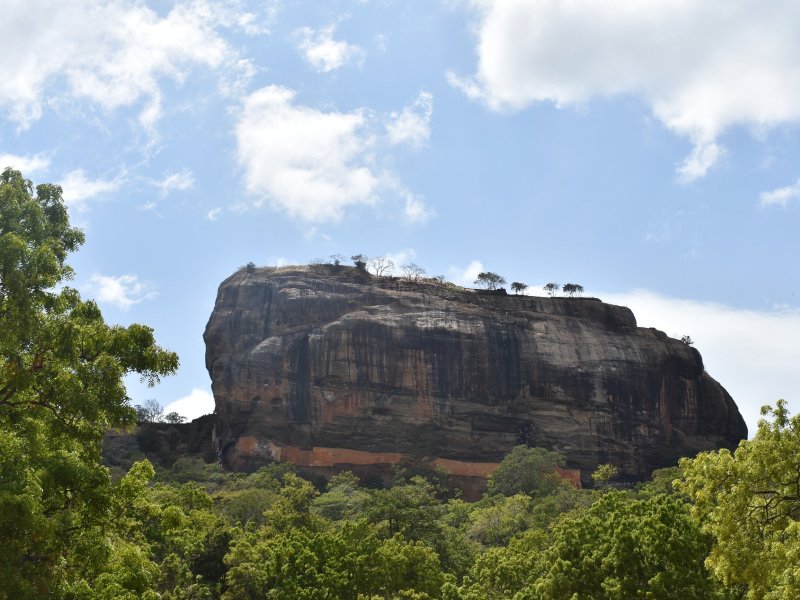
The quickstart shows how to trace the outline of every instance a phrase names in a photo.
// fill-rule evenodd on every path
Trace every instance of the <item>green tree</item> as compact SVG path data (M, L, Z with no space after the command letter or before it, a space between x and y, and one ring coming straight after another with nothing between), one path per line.
M85 241L82 232L70 226L60 187L51 185L34 186L18 172L7 168L0 176L0 538L5 542L0 558L0 597L20 599L28 598L59 597L82 581L93 581L114 556L110 539L124 489L111 481L108 470L100 464L101 443L106 429L135 425L136 413L129 405L122 377L136 372L151 385L178 368L177 356L156 346L151 328L136 324L126 327L106 325L95 302L82 300L77 292L66 285L73 273L65 258Z
M511 287L517 295L518 294L525 291L524 290L528 288L528 285L522 282L518 282L514 281L516 282L512 282Z
M524 446L516 446L504 457L499 466L491 476L488 483L488 493L509 496L519 493L523 493L535 498L548 495L560 487L566 485L571 485L557 472L557 468L565 466L565 459L561 454L540 448L531 448Z
M713 536L714 543L706 564L716 577L729 584L747 585L747 597L753 599L779 599L800 597L800 415L790 416L785 401L779 400L774 410L768 406L762 407L763 418L753 439L742 441L733 453L725 449L699 455L694 459L683 459L680 464L685 477L676 481L677 487L694 501L693 512L702 519L703 530Z
M490 290L494 290L506 283L505 278L498 274L493 272L480 272L473 283L482 286Z
M560 521L552 530L549 547L537 559L537 578L526 586L527 590L519 598L586 598L624 600L657 598L681 600L688 599L705 600L716 597L719 590L702 563L710 548L710 538L700 531L699 522L689 514L689 507L680 497L660 495L640 500L632 500L629 495L618 491L610 491L602 496L587 510Z

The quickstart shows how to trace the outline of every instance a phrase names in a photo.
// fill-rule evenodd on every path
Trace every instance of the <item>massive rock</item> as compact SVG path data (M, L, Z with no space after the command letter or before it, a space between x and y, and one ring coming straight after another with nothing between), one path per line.
M460 477L486 477L509 449L521 443L563 452L569 469L579 470L584 481L599 463L613 463L628 480L646 479L653 469L673 465L678 457L720 447L733 447L748 434L743 419L728 392L705 372L699 351L654 329L638 328L632 311L591 298L545 298L476 291L431 281L409 282L395 278L377 278L355 268L324 266L242 269L222 283L204 337L217 414L216 444L225 463L236 469L250 469L270 460L287 460L320 470L394 464L406 458L430 460Z

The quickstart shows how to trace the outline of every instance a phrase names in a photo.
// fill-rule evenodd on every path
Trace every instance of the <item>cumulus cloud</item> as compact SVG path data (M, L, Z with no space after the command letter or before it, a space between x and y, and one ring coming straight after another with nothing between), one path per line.
M398 112L392 112L386 127L390 142L394 144L407 143L415 148L420 148L426 144L430 136L430 122L433 110L433 97L431 93L425 91L421 91L415 101Z
M68 207L73 210L80 212L88 210L88 201L94 198L112 193L120 187L123 182L122 176L110 180L98 179L92 180L88 178L82 169L76 169L66 174L61 180L60 184L63 191L63 198Z
M218 32L221 27L253 28L253 21L235 0L220 2L192 0L177 3L162 17L141 2L130 0L103 2L96 0L44 0L36 2L13 2L4 8L0 26L0 38L4 41L0 61L0 105L21 128L27 127L40 117L46 102L56 99L85 99L109 111L125 106L141 105L139 120L144 127L152 129L161 116L162 95L160 83L165 78L181 84L195 66L216 69L222 78L236 78L248 67Z
M5 153L0 154L0 172L9 166L21 172L27 178L39 172L46 171L50 164L50 157L41 153L34 155L17 155Z
M774 205L785 207L792 201L800 200L800 179L795 184L766 192L760 193L760 204L762 207Z
M754 434L758 419L760 405L773 404L779 397L789 401L792 412L800 412L800 379L797 368L800 363L800 347L795 341L800 338L800 310L761 311L687 299L669 297L642 290L627 293L600 295L604 301L631 307L640 326L660 329L672 337L691 336L702 355L707 371L724 386L735 400L747 423L750 435Z
M327 112L294 104L295 91L284 87L272 85L256 91L246 97L236 128L238 162L244 168L245 186L260 204L265 201L295 218L311 221L338 220L348 206L375 203L379 179L370 166L368 152L371 140L365 130L365 115L360 111L347 113Z
M473 259L466 268L450 266L448 270L448 279L459 285L466 287L473 287L478 274L485 270L482 262Z
M126 311L133 305L155 297L157 292L153 284L141 280L135 275L124 275L114 276L98 274L94 274L90 277L86 291L100 303L107 303Z
M193 388L189 394L178 399L166 405L164 409L164 414L168 414L172 412L176 412L190 421L204 415L213 413L215 408L214 398L210 392L203 388Z
M209 221L217 221L222 211L222 208L218 207L208 211L206 217Z
M550 102L559 107L579 106L593 99L635 94L647 103L656 118L670 130L690 140L695 148L677 170L683 182L704 176L724 152L717 139L729 128L741 125L760 131L800 119L800 72L797 68L797 57L800 53L800 36L796 36L796 23L800 22L800 4L791 2L764 3L757 0L729 0L723 4L683 0L607 0L557 1L533 0L472 0L469 4L478 14L477 71L471 78L448 73L448 81L471 98L479 99L495 110L518 110L538 102Z
M363 58L364 52L361 47L342 40L334 40L333 35L336 27L332 25L317 30L307 27L302 28L294 32L298 40L298 49L306 60L316 71L326 73L338 69L352 61L357 61Z

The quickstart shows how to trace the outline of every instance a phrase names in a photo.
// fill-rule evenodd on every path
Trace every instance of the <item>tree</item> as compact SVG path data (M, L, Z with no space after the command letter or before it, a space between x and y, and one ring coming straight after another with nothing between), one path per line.
M337 253L338 254L333 254L329 256L330 259L334 267L338 268L345 259L346 258L342 255Z
M351 256L351 261L352 259L356 268L362 270L366 270L368 260L369 260L367 256L363 254L356 254Z
M417 281L419 277L425 274L425 269L414 263L407 263L401 266L401 270L404 277L408 282Z
M681 337L680 341L685 344L689 346L693 346L694 342L692 338L688 335L685 335Z
M153 399L147 399L143 404L134 406L139 424L140 423L156 423L162 421L164 414L163 408L157 400Z
M559 284L555 282L551 282L543 286L543 290L549 295L547 296L553 297L557 293L560 288Z
M177 412L173 411L174 412L167 413L163 418L164 422L172 424L179 424L184 422L188 419Z
M577 293L578 295L582 294L584 290L583 286L578 284L568 283L563 285L562 291L570 297L572 297Z
M539 555L537 569L541 575L529 587L536 595L523 597L550 598L643 599L652 598L682 600L686 599L705 600L717 597L717 586L703 566L703 561L709 549L709 538L702 534L685 501L679 497L662 495L636 500L623 492L609 491L584 512L563 519L552 529L549 547Z
M61 596L82 580L91 579L107 567L111 558L109 535L133 488L125 478L114 484L99 459L105 430L135 425L136 413L129 405L122 377L135 372L151 385L178 368L177 356L156 346L151 328L136 323L126 327L106 325L95 302L82 300L78 292L66 285L73 273L65 259L85 241L82 232L70 226L59 185L34 185L17 171L6 169L0 176L0 537L5 543L0 558L0 590L19 599Z
M775 408L766 406L761 409L762 418L753 439L742 441L733 453L726 449L700 454L694 459L684 459L679 462L685 477L676 481L677 487L694 501L692 512L701 519L703 531L713 536L714 541L706 565L716 577L728 584L742 584L748 587L747 599L800 598L800 474L800 415L790 416L785 401L779 400Z
M474 282L474 284L482 286L489 290L494 290L506 283L505 278L498 274L493 272L480 272Z
M516 282L512 282L511 287L515 292L517 294L518 294L525 291L524 290L528 288L528 285L524 283L514 281Z
M565 460L563 455L541 448L531 448L524 446L516 446L505 456L496 470L490 477L488 484L488 493L509 496L519 493L524 493L532 497L538 497L547 495L562 485L570 485L558 473L556 469L564 466Z
M384 275L388 271L394 268L394 262L387 257L383 256L379 256L369 260L368 263L369 267L373 270L375 275L380 277Z

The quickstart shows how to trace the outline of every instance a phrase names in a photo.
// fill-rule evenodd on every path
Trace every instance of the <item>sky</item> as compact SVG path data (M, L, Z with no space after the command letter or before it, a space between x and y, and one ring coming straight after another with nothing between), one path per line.
M112 0L5 0L0 21L0 167L14 166L35 183L60 183L73 222L86 231L86 245L71 258L75 287L98 302L110 323L151 325L160 344L180 354L181 370L152 390L129 377L128 392L134 404L152 398L190 418L214 410L201 337L221 281L241 266L304 263L335 254L389 256L399 265L410 261L468 287L479 271L492 270L542 296L545 282L579 283L589 296L632 307L640 326L655 327L674 337L691 335L708 371L732 393L753 434L761 406L785 398L793 412L800 410L800 238L800 4L793 0Z

